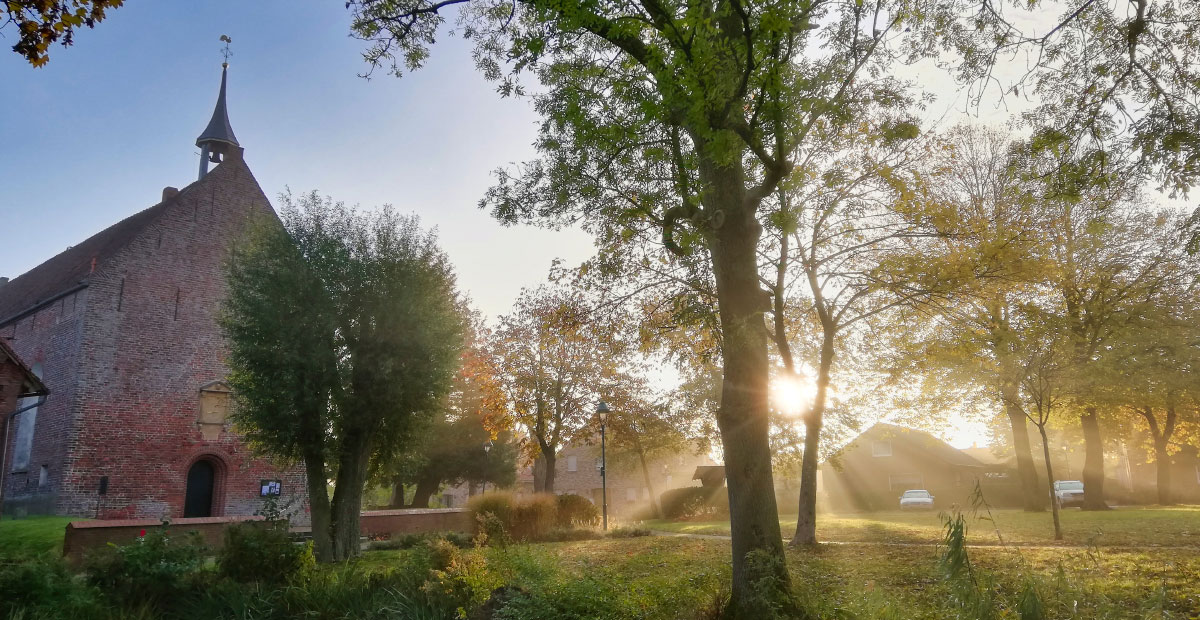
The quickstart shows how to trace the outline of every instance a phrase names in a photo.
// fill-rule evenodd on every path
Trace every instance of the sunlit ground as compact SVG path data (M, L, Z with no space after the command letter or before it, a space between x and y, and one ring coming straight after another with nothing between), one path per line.
M1024 545L1057 544L1127 547L1186 546L1200 548L1200 506L1173 507L1129 507L1100 512L1089 512L1071 508L1060 512L1064 536L1064 543L1054 543L1051 512L1029 513L1016 509L993 509L991 521L984 513L968 519L968 539L971 544L999 544L1002 536L1003 542ZM818 514L817 531L819 540L833 542L879 542L934 543L942 540L943 524L938 511L920 512L885 511L859 514ZM644 526L656 530L686 533L729 535L729 521L656 521L647 521ZM784 538L790 538L795 529L795 518L784 515L780 522Z

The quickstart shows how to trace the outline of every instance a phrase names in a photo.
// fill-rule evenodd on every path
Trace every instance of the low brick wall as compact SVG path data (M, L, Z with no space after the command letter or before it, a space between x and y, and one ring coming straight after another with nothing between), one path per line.
M88 550L104 546L110 543L121 545L131 543L141 536L143 532L148 532L163 525L160 520L148 519L136 519L134 520L97 520L72 522L67 525L63 545L63 554L70 562L78 562ZM207 545L218 548L223 544L225 528L234 523L263 520L262 516L236 516L229 517L185 518L177 519L170 522L167 529L182 534L192 531L198 532Z
M447 532L469 532L473 527L468 513L462 509L409 509L366 511L361 514L360 529L362 536L380 537L416 533ZM161 520L96 520L71 522L67 525L63 545L63 555L76 564L88 550L112 543L120 545L132 543L144 533L161 526ZM184 518L171 521L167 530L183 534L190 531L197 531L207 545L218 549L223 543L225 528L234 523L263 520L262 516L227 516L229 517ZM298 533L311 531L308 527L298 527L291 530Z
M365 511L361 514L360 529L363 536L390 536L414 533L448 532L471 532L473 524L467 511L463 509L446 508L448 509L408 509Z

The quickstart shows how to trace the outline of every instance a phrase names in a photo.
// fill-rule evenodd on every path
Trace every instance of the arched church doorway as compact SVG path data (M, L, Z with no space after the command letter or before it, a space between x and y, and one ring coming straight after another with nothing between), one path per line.
M213 503L216 484L216 469L211 461L204 458L195 462L188 471L187 476L184 509L184 517L210 517L213 513Z

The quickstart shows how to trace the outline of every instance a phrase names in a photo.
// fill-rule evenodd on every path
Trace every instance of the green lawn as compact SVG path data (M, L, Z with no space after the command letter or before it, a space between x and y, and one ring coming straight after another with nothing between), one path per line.
M76 517L30 517L16 520L10 519L0 519L0 557L26 556L33 555L60 555L66 526L69 522L80 520Z
M552 615L536 617L703 618L727 594L729 545L725 540L657 537L651 538L523 545L504 551L493 549L466 552L486 559L487 570L500 577L495 583L514 585L540 597ZM1072 549L1018 549L997 548L971 550L979 577L993 579L1001 608L1012 613L1026 580L1035 582L1049 618L1189 618L1200 611L1200 551L1170 555L1143 552ZM934 548L882 546L828 546L816 551L788 551L788 563L798 600L818 618L915 618L946 619L964 617L952 602L948 585L939 577L937 552ZM359 564L364 570L383 571L404 561L405 552L368 552Z
M1200 546L1200 506L1166 507L1129 507L1100 512L1087 512L1076 509L1066 509L1060 512L1064 535L1063 544L1115 547ZM861 514L819 514L817 531L819 540L834 542L882 542L931 543L940 541L944 529L938 512L914 512L887 511ZM1051 512L1029 513L1015 509L1001 509L992 511L993 522L981 516L970 520L969 542L973 544L996 544L999 540L997 533L1008 543L1027 545L1054 544ZM655 530L685 533L729 535L728 521L656 521L645 522L643 526ZM780 519L784 537L789 539L795 528L795 517Z

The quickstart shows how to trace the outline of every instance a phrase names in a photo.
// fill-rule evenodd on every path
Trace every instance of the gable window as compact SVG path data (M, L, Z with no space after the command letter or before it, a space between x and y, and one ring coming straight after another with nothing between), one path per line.
M199 416L197 421L204 439L210 441L218 439L219 435L223 428L230 410L231 392L227 384L217 381L205 385L200 388Z
M578 470L577 465L577 457L573 455L568 457L567 462L567 470L570 472L575 472Z
M38 484L39 488L46 486L48 482L48 466L43 464L40 468L39 475L39 479Z
M874 441L872 444L872 457L888 457L892 456L892 446L890 441Z

